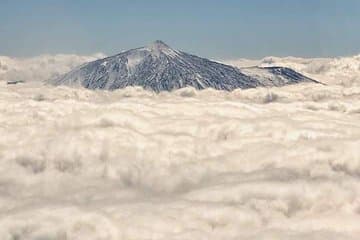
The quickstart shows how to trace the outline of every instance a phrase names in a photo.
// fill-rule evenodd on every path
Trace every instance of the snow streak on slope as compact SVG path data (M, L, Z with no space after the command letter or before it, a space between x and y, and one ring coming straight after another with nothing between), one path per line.
M327 84L337 84L347 86L360 86L360 55L350 57L328 58L302 58L288 57L284 58L274 57L267 57L261 60L250 60L242 59L229 61L225 61L225 63L239 67L262 66L260 67L278 66L291 68L307 76L315 79Z
M169 93L154 94L137 88L131 88L109 92L22 84L11 86L0 84L0 239L53 240L183 239L228 239L357 240L360 233L360 157L360 87L325 86L313 84L267 89L236 90L231 93L211 90L197 91L189 88Z

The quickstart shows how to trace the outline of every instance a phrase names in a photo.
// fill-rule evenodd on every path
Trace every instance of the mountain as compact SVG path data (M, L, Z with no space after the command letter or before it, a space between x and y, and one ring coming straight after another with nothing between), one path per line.
M58 85L82 86L91 89L103 89L112 90L129 86L141 86L145 89L152 90L156 92L165 91L169 91L189 86L199 89L212 88L220 90L233 90L239 88L252 88L262 86L280 86L302 82L317 82L287 68L257 68L256 71L262 71L262 74L253 74L249 68L244 71L235 67L219 63L170 48L167 44L158 40L145 47L129 50L116 55L84 64L65 74L49 81L51 84Z
M251 67L241 68L242 73L246 74L246 75L256 79L261 82L263 86L270 87L278 87L286 85L302 83L303 82L310 82L321 83L317 81L309 78L308 78L292 69L285 67L262 67L257 66Z
M294 70L311 78L316 79L328 85L358 86L360 86L360 54L356 55L343 57L327 58L310 58L288 57L268 57L258 60L241 59L225 61L224 64L228 64L243 69L250 66L269 67L286 67Z

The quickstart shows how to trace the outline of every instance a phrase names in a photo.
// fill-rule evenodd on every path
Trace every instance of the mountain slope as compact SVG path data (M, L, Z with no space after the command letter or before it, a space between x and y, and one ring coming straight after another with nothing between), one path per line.
M251 60L243 59L224 61L224 63L243 69L243 68L252 66L267 67L286 67L294 70L311 78L316 79L328 85L360 86L360 55L331 58L310 58L288 57L269 57L259 60Z
M292 69L285 67L248 67L240 69L245 74L254 78L261 82L264 86L271 87L275 86L276 87L293 84L297 84L303 82L312 82L321 83L317 81L309 78L297 72Z
M132 86L141 86L146 89L152 90L157 92L164 91L169 91L189 86L199 89L212 88L222 90L232 90L238 88L251 88L261 86L279 86L301 82L311 82L312 80L299 74L300 79L294 79L290 77L285 81L281 78L276 78L276 84L272 84L268 81L250 74L248 75L237 68L212 61L179 51L173 49L161 41L157 41L145 47L130 50L114 56L91 62L80 66L68 73L50 81L53 85L76 85L85 87L91 89L105 89L110 90ZM274 77L280 75L273 73Z

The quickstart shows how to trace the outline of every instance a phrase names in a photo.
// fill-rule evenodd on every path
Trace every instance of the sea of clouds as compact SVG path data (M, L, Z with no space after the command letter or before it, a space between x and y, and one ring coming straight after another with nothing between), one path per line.
M211 90L197 91L191 88L157 94L136 87L113 91L93 91L85 89L46 86L41 81L98 56L82 57L61 55L18 60L13 66L1 58L0 97L0 240L51 240L190 239L303 240L358 240L360 234L360 87L356 82L356 67L351 78L329 79L326 85L304 84L275 88L262 88L227 92ZM26 80L25 84L7 85L5 80L15 80L9 72L16 65L17 79ZM325 77L335 70L331 67L317 75Z

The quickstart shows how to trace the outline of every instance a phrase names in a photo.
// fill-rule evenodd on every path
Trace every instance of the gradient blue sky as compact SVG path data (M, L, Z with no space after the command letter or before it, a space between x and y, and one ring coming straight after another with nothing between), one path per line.
M242 58L258 58L271 55L280 56L301 56L305 57L350 55L360 53L360 0L354 0L163 0L54 0L0 0L0 55L21 56L32 56L42 54L66 53L87 54L101 52L110 55L126 49L142 46L156 39L161 39L176 48L207 57L219 59Z

